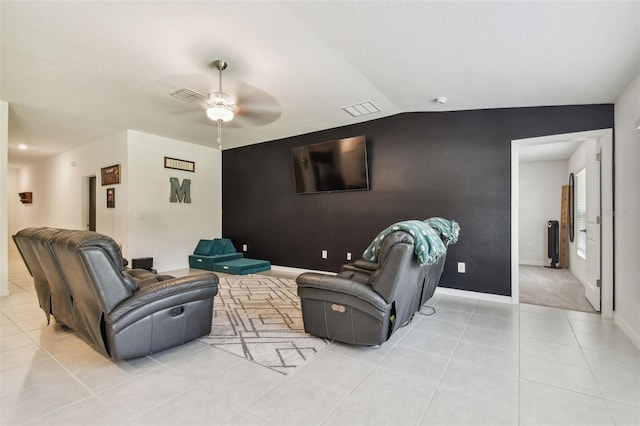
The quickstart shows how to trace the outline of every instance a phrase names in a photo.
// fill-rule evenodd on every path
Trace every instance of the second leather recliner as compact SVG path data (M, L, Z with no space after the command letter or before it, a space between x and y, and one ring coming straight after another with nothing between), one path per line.
M301 301L305 332L342 342L363 345L379 345L388 340L390 336L402 326L409 322L415 313L433 294L440 278L445 260L444 254L434 264L420 265L414 252L414 237L407 232L399 231L388 235L381 243L377 262L359 260L351 264L344 265L338 275L332 275L308 272L297 277L298 291Z

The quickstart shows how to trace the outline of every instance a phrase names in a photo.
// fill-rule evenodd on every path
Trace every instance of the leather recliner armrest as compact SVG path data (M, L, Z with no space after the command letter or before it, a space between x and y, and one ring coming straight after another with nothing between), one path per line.
M381 311L385 310L388 303L368 285L342 277L338 276L308 272L298 276L296 280L298 287L298 292L300 295L300 290L306 288L312 288L327 291L346 294L359 298L369 303Z
M156 282L174 278L176 277L171 276L164 276L160 277L156 274L152 272L145 269L132 269L126 268L123 272L124 279L127 285L128 285L132 292L137 292L139 288L145 285Z
M141 286L139 291L118 305L106 318L112 324L122 321L127 325L143 317L166 308L197 300L212 298L218 293L218 276L213 273L203 273L195 275L186 276L148 284Z
M380 269L380 265L377 263L367 261L363 259L359 259L352 263L342 265L339 275L366 284L371 285L372 281L374 277L374 273Z
M357 259L353 264L354 266L358 268L367 270L372 272L377 270L380 268L380 264L374 262L370 262L363 259Z
M373 278L373 273L370 271L362 269L356 267L351 264L347 264L342 266L340 272L336 275L338 276L371 286L372 276Z

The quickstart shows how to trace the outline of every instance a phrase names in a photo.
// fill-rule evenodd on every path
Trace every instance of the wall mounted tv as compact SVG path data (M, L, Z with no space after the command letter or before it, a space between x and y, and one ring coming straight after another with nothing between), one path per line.
M342 191L369 190L369 185L365 135L352 137L291 148L293 161L296 193L301 194Z

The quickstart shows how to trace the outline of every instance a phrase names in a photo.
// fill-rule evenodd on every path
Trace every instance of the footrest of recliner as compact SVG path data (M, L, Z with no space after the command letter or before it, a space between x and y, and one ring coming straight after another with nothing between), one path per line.
M319 336L346 343L362 345L379 345L389 338L391 306L387 306L384 312L380 311L362 300L349 295L325 292L315 289L299 289L305 332Z

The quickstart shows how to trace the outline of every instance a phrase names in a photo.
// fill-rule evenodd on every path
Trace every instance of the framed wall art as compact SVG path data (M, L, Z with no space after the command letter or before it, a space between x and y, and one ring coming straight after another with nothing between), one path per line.
M195 162L186 160L182 160L168 157L164 157L164 167L167 168L185 171L191 172L195 172Z
M120 164L102 168L101 169L101 185L103 186L107 185L120 184Z
M109 208L115 208L115 188L107 188L106 193L106 207Z

